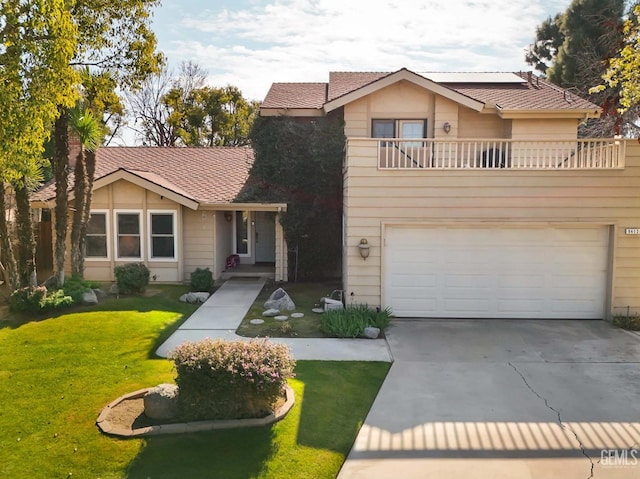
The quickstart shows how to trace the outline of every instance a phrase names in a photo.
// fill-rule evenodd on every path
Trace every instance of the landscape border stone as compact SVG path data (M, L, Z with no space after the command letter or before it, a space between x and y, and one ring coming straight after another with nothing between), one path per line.
M167 434L184 433L213 430L252 427L268 425L277 422L286 416L295 403L294 392L288 384L285 388L286 402L273 413L261 418L201 421L156 425L133 429L127 429L116 426L108 420L112 409L125 400L142 399L147 392L154 388L145 388L121 396L110 403L103 409L97 419L96 424L101 431L106 434L123 437L134 437Z

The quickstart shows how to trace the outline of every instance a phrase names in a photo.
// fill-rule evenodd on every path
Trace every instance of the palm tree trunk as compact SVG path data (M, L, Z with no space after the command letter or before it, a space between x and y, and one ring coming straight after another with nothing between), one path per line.
M84 255L86 238L87 226L90 216L91 205L92 199L93 185L95 177L96 157L96 151L87 150L84 154L84 160L85 166L84 170L85 174L85 187L84 200L82 204L82 214L80 226L79 247L81 253L79 259L78 265L79 273L82 277L84 274Z
M9 288L9 292L21 287L17 270L17 266L12 243L9 236L8 226L6 214L6 206L5 197L6 191L4 182L0 180L0 261L2 264L5 275L5 280Z
M55 154L52 163L52 167L55 178L56 193L55 204L55 250L54 254L55 258L54 265L58 286L62 287L64 283L64 268L66 252L66 240L68 224L68 176L69 154L68 119L68 113L66 109L61 111L60 117L56 120L54 128L53 140L55 145Z
M26 184L26 178L22 178L21 184L14 186L16 199L16 227L18 239L18 273L21 285L29 285L33 286L37 285L35 258L36 245L32 226L29 199L30 194Z
M81 241L82 226L84 217L86 196L86 178L85 157L82 147L76 159L74 174L74 208L72 221L71 238L71 269L72 275L83 275L83 251Z

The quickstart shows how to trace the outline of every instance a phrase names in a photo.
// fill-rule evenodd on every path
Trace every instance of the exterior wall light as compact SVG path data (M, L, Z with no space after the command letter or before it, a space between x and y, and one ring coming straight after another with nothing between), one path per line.
M231 211L225 211L224 213L224 217L226 221L230 223L232 221L233 217L233 215Z
M452 128L450 123L449 122L445 122L443 125L443 129L446 134L449 134Z
M367 240L363 238L358 245L360 255L365 261L369 256L370 250L370 246L367 241Z

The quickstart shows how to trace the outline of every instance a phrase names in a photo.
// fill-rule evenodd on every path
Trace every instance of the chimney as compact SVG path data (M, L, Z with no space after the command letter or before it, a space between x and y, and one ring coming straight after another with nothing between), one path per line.
M69 160L69 167L71 171L73 171L76 163L77 157L81 151L82 147L79 137L70 129L68 131L68 138Z

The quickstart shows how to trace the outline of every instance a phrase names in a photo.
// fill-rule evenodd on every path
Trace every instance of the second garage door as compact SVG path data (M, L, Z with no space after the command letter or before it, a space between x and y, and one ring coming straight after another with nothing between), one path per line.
M385 232L383 283L383 302L398 317L487 318L533 318L598 319L604 317L606 295L608 256L608 227L537 227L421 227L389 226Z

